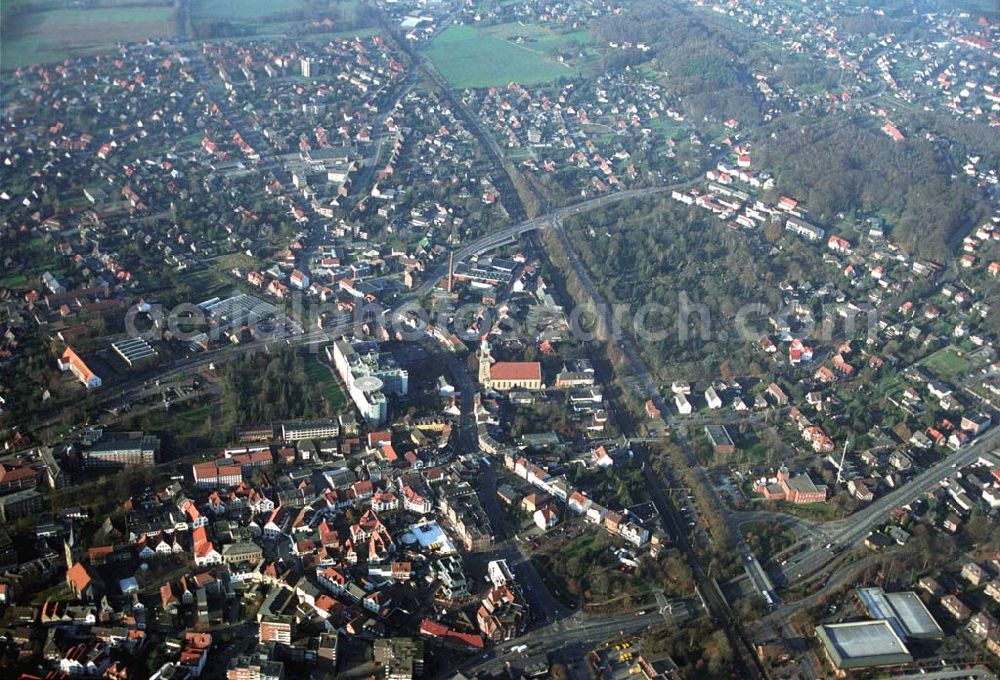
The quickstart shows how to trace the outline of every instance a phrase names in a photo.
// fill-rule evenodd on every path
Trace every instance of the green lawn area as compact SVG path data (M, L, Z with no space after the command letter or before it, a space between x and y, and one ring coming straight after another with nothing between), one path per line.
M665 115L661 115L658 118L649 120L649 127L666 137L674 137L684 132L684 123L675 120Z
M584 30L561 35L542 26L525 26L512 23L486 27L450 26L433 40L426 52L435 66L451 86L461 89L479 87L504 86L513 81L523 84L533 84L572 76L578 72L578 66L561 63L554 56L556 51L574 49L587 43L589 36ZM518 37L524 38L520 43L514 41Z
M57 254L50 243L46 243L41 237L35 237L25 242L21 242L12 246L12 250L24 264L7 271L0 272L0 288L26 289L30 284L38 285L33 279L39 278L45 271L49 271L58 277L66 271L66 260Z
M972 367L971 363L954 347L945 347L922 360L921 364L944 379L954 379L968 374Z
M507 149L505 155L510 160L515 161L519 161L527 159L536 159L536 156L533 150L529 148L515 148L513 149Z
M192 401L173 406L168 410L157 408L139 417L143 430L173 432L178 438L203 431L207 420L211 417L215 407L213 402L200 404L196 401Z
M221 297L230 293L235 288L235 281L226 274L214 269L203 269L190 272L181 277L182 281L188 285L192 295L197 301L206 300L217 296Z
M311 383L321 390L325 399L329 401L334 409L338 410L346 406L346 398L338 382L327 365L314 358L306 364L306 373Z
M245 269L249 267L260 267L264 261L252 257L243 252L239 252L220 256L212 260L215 267L223 273L227 273L233 268L237 267Z
M137 41L158 37L170 37L176 34L176 26L172 18L172 8L167 6L139 6L117 8L59 9L6 14L0 32L0 69L9 70L28 64L51 62L74 56L112 49L117 41Z
M779 501L774 504L774 509L780 512L784 512L804 519L816 521L830 521L841 518L841 515L833 505L829 503L795 504L789 503L785 501Z
M7 288L16 289L26 287L27 279L23 274L18 272L19 273L12 273L0 279L0 289Z
M365 39L380 33L380 29L377 27L365 27L356 29L332 32L332 37L348 40L358 37L358 38Z
M200 146L201 142L205 135L203 131L198 131L179 138L176 142L178 146L192 148Z
M207 18L218 19L227 19L237 23L241 20L250 20L257 19L278 13L286 12L302 8L304 3L300 0L191 0L190 4L192 19L196 22Z

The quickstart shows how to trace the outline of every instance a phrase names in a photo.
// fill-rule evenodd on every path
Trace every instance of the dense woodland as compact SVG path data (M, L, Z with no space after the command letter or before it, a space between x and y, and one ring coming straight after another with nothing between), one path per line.
M835 222L839 214L882 214L894 227L892 239L902 247L922 257L939 260L954 249L969 230L988 216L989 207L976 188L962 178L952 178L951 158L928 141L912 138L897 143L867 122L837 117L824 119L807 126L795 121L773 129L763 148L762 165L774 173L779 190L804 202L812 219L825 223Z
M649 50L608 50L603 67L610 69L643 65L662 73L663 83L680 98L688 118L719 122L734 117L746 131L756 128L755 158L760 168L775 175L780 190L803 201L813 218L828 225L837 221L839 215L880 214L894 227L893 240L917 256L940 260L955 248L968 231L987 216L989 207L978 189L963 177L958 166L970 155L983 155L986 164L1000 158L1000 141L988 128L941 115L902 117L897 122L908 130L908 139L897 143L878 129L883 121L861 113L850 115L822 111L767 120L777 104L763 101L753 86L754 76L765 73L770 81L797 92L838 90L842 78L838 69L782 51L763 36L755 36L723 17L681 5L641 0L621 14L604 18L595 29L602 41L648 45ZM927 27L914 15L911 3L889 2L882 16L863 6L845 8L837 24L844 35L895 34L897 39L916 36Z
M229 412L225 421L240 425L269 423L275 420L317 417L333 414L333 405L324 400L321 390L316 389L307 375L305 355L297 349L288 347L279 350L242 355L225 364L222 374L223 398L224 408Z
M782 303L777 284L786 278L805 280L806 273L821 265L815 252L795 242L778 258L770 255L770 244L720 227L714 217L703 211L662 198L612 207L566 223L575 249L598 289L611 301L627 303L632 314L648 302L663 306L665 313L648 318L650 330L666 330L662 339L638 343L645 360L666 379L718 377L720 367L738 374L759 373L761 368L753 366L753 351L734 334L736 315L742 305L753 302L761 303L774 312L781 309ZM709 309L711 338L700 338L700 317L695 311L686 317L690 323L678 325L685 303L691 311L703 305Z

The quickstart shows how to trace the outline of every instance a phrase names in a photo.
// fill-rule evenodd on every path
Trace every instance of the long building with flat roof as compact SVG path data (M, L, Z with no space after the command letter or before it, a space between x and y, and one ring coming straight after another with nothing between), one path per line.
M943 639L944 633L917 594L911 591L887 593L881 588L873 587L871 588L859 588L857 592L859 598L873 619L887 621L899 637L911 639Z
M86 467L117 467L131 465L151 466L156 464L160 449L160 438L150 435L145 435L141 432L129 432L127 433L107 433L103 436L102 440L82 453Z
M239 294L225 299L213 298L197 305L204 310L212 320L219 324L220 328L229 328L238 327L244 324L252 326L262 320L276 315L278 311L276 307L256 297L245 294Z
M823 645L829 659L837 671L901 665L912 662L913 658L905 644L886 620L820 625L815 628L816 633Z
M281 424L282 437L284 441L289 442L307 439L321 439L336 438L340 431L339 425L335 419L319 419L321 420L286 421Z
M0 496L0 521L8 522L37 513L45 507L45 499L36 489L25 489L16 492Z
M157 352L151 347L147 341L141 338L135 337L112 342L112 348L126 363L131 368L152 363L157 359Z

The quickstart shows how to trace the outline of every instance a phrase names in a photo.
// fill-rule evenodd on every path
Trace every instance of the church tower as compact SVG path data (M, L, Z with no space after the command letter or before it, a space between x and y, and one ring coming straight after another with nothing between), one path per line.
M67 571L75 565L75 545L74 526L71 521L69 537L64 540L64 554L66 562Z
M490 368L493 361L491 354L491 350L489 342L484 337L481 341L479 356L479 374L478 378L480 383L486 388L490 388L490 377L491 375Z

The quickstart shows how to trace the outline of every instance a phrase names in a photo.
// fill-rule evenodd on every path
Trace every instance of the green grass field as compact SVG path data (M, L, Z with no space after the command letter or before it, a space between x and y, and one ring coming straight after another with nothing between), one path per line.
M309 379L322 393L325 399L329 401L332 406L336 411L346 406L346 398L339 384L333 374L326 364L322 364L318 359L314 359L306 363L306 373Z
M192 0L190 5L192 18L195 22L209 18L218 19L227 19L235 22L258 19L275 14L294 10L302 8L303 4L302 0Z
M59 61L69 57L109 50L119 41L138 41L150 38L175 36L176 26L172 18L172 8L165 6L130 6L121 8L63 9L51 9L29 12L6 13L0 31L0 69L9 70L29 64Z
M366 27L361 28L332 32L332 37L338 38L346 40L350 40L356 37L363 40L380 33L379 27Z
M185 402L172 407L169 411L157 408L139 417L143 429L153 431L166 431L173 432L178 436L186 436L196 433L207 431L206 422L211 418L215 408L214 403L197 404L196 402Z
M0 289L6 288L17 289L25 287L27 283L27 279L22 273L13 273L0 279Z
M200 301L217 296L222 297L232 292L235 286L235 281L226 274L215 269L202 269L185 273L180 280L188 285L192 295Z
M54 251L51 245L47 243L40 237L35 237L24 243L19 243L13 247L25 264L9 271L0 272L0 288L22 289L32 285L40 285L35 279L40 278L45 271L49 271L58 277L65 271L66 261Z
M952 380L967 374L972 369L972 365L967 359L960 355L954 347L945 347L924 359L921 363L941 378Z
M589 36L583 31L566 34L560 34L540 26L524 26L517 24L502 24L488 27L450 26L432 41L426 52L435 66L450 85L458 89L481 87L504 86L513 81L523 84L533 84L572 76L578 72L579 65L560 63L554 56L556 52L577 50L588 42ZM523 38L520 43L516 42L517 37Z

